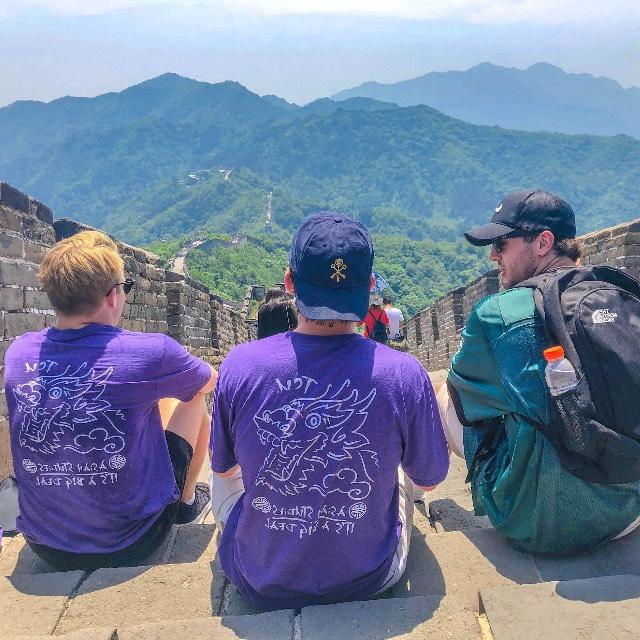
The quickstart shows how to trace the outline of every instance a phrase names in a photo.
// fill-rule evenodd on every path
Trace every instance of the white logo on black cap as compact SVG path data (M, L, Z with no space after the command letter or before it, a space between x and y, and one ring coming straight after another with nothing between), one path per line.
M502 207L502 203L501 202L499 206L495 208L495 212L498 213L501 211Z

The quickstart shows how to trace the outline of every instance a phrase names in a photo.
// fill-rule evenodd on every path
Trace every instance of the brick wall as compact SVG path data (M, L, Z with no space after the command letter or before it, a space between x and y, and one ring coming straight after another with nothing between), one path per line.
M165 333L176 339L195 355L217 366L233 346L255 338L255 327L245 321L236 306L211 294L205 285L186 276L165 270L159 257L142 249L125 244L115 239L125 264L126 277L135 280L135 286L128 295L120 324L123 328L136 331ZM57 241L91 227L65 218L53 222L51 209L0 181L0 480L12 472L4 381L4 354L14 338L28 331L38 330L54 324L56 319L46 294L39 290L36 276L38 267L47 249Z
M434 302L432 306L414 315L407 323L407 339L409 350L423 365L427 370L434 371L448 368L450 359L458 348L461 330L475 304L483 298L499 291L498 270L492 270L466 286L451 292ZM612 266L627 271L636 278L640 278L640 220L636 220L581 236L584 247L583 264L595 264Z

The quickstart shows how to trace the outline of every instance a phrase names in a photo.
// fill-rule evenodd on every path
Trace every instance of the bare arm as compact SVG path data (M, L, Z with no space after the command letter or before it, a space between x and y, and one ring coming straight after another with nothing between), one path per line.
M214 388L217 381L218 376L218 372L214 367L210 365L211 372L211 376L207 382L198 392L198 394L206 394L211 392Z

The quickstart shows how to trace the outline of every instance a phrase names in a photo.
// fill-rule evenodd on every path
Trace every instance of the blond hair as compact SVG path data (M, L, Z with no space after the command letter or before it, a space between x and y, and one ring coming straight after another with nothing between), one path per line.
M103 233L96 231L83 231L59 242L50 249L40 266L38 277L41 287L47 294L55 311L65 315L75 315L89 312L97 308L107 294L119 280L124 269L124 263L117 251L117 247L114 241Z

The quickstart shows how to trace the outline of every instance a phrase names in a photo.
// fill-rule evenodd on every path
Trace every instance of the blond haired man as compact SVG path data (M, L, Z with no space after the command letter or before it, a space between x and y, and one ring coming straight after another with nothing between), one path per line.
M46 256L39 271L40 282L58 315L57 326L21 336L10 346L5 358L5 388L9 411L12 453L19 489L20 516L17 524L35 553L54 566L63 569L138 565L159 546L175 522L197 521L210 503L208 490L195 482L206 453L210 431L204 395L213 389L218 374L209 365L191 356L181 345L165 335L128 332L117 327L133 280L125 279L123 262L113 241L102 233L88 230L57 243Z

